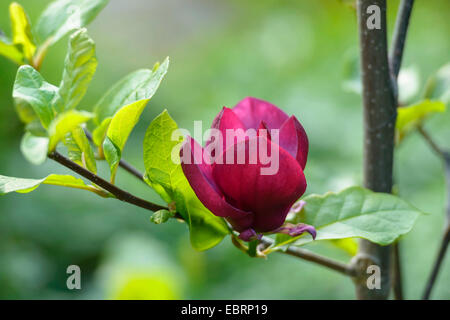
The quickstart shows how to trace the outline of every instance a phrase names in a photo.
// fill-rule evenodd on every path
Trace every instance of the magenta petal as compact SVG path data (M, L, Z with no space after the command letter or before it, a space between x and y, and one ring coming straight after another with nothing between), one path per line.
M242 209L253 213L253 227L258 232L268 232L281 226L291 206L304 192L306 188L306 181L302 169L295 159L286 151L263 137L255 137L239 143L232 148L227 149L224 153L234 152L234 164L214 164L212 173L214 179L229 202ZM257 158L256 163L250 163L249 154L255 144L259 146L266 144L268 150L274 149L278 154L278 170L272 175L261 175L261 169L270 167L271 163L263 164L260 157L260 152L252 155ZM237 154L246 154L245 164L240 164L237 160Z
M281 127L279 135L279 142L280 146L290 153L298 162L303 169L305 168L307 160L309 145L308 138L305 131L303 127L300 123L295 116L291 116Z
M241 120L247 129L252 128L257 129L261 121L264 121L270 129L279 129L284 122L289 118L287 114L276 106L266 101L251 97L247 97L239 102L232 110Z
M258 128L257 133L258 136L262 136L268 139L269 141L271 138L270 133L270 129L268 128L266 123L263 121L262 120Z
M245 127L241 120L237 117L231 109L224 107L221 111L215 118L212 124L211 129L215 129L220 131L222 136L223 146L219 153L221 153L228 147L240 141L245 140ZM209 145L210 141L209 140L206 144L207 147ZM229 142L227 138L231 137L232 138Z
M282 233L287 234L293 237L299 236L305 232L308 232L312 237L314 240L316 237L316 230L313 226L301 223L296 225L293 225L289 223L286 224L286 225L272 231L274 233Z
M248 213L234 207L226 202L222 193L212 178L211 166L203 160L203 149L195 140L188 136L180 152L182 169L190 185L199 199L214 215L222 217L230 217L238 219L248 215Z

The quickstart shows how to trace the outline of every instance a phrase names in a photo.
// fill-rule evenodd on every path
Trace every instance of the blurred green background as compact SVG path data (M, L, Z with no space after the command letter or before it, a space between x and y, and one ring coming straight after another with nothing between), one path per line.
M346 62L358 54L355 10L336 0L251 0L151 0L112 0L87 30L97 44L98 70L82 105L88 111L113 83L135 69L151 66L168 55L172 58L169 72L161 87L148 106L125 148L124 158L143 170L142 142L145 130L151 120L166 107L180 127L192 129L194 120L203 120L205 129L223 105L231 107L246 96L255 96L272 102L301 120L310 138L310 156L305 173L308 181L308 193L320 193L362 183L362 120L361 97L344 87ZM86 192L49 186L42 186L29 195L11 194L0 198L0 298L54 299L109 298L274 299L353 299L354 295L351 279L298 259L278 254L270 255L267 260L250 258L232 246L229 238L208 252L196 252L191 249L186 225L173 221L160 226L149 222L150 212L114 200L103 199ZM415 229L402 239L402 258L406 298L420 298L437 251L444 222L445 189L441 163L419 137L413 134L396 151L395 177L400 195L431 215L420 217ZM403 66L415 68L419 72L421 87L429 75L450 60L450 2L446 0L415 1ZM28 164L18 149L23 128L14 112L11 92L17 66L0 56L0 175L39 178L51 173L69 172L49 160L39 168ZM42 67L42 73L49 83L59 84L67 42L64 38L50 52ZM441 144L450 148L450 116L448 112L432 118L426 126ZM121 171L116 180L120 186L152 201L163 203L152 190ZM432 298L450 299L450 255L446 256ZM66 287L66 267L73 264L80 265L82 274L82 290L69 291ZM351 256L327 243L314 243L307 248L347 262ZM49 1L21 0L33 23ZM0 29L10 34L7 0L0 2ZM393 27L398 1L389 0L389 31ZM107 176L107 168L103 166L101 172Z

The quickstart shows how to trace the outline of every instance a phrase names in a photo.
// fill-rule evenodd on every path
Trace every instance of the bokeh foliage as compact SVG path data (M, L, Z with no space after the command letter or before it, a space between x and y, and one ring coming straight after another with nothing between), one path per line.
M188 3L181 0L142 2L144 1L112 1L89 28L89 34L96 42L99 64L91 88L81 102L83 108L92 109L97 100L113 83L133 70L170 56L172 66L166 80L147 108L125 148L128 160L142 168L142 139L151 120L166 107L180 126L191 129L195 120L204 120L205 130L222 105L231 106L245 96L252 95L271 101L300 119L308 132L311 144L311 156L305 173L309 184L307 193L321 193L360 183L362 147L361 101L359 96L343 89L345 56L357 54L356 16L352 9L332 0L310 1L218 1L196 0ZM136 250L134 259L165 260L159 267L169 272L170 278L185 279L161 286L174 289L172 295L191 298L353 298L353 287L351 280L312 265L281 256L271 256L268 261L250 259L226 242L206 253L195 252L190 248L185 226L173 221L162 226L155 226L148 221L150 213L116 202L101 201L87 193L44 186L31 196L15 195L0 198L0 298L84 298L120 297L120 293L109 292L102 284L105 278L114 279L105 269L115 268L114 258L130 250L121 250L116 243L128 242L138 235L159 249ZM403 238L406 297L417 298L424 284L439 241L439 232L443 226L444 184L439 161L419 138L414 135L405 140L397 151L395 174L401 196L432 215L419 218L419 227ZM449 22L446 16L450 6L447 0L417 2L413 14L404 62L404 66L414 65L422 76L422 88L426 78L450 60ZM68 173L50 161L39 167L29 166L19 151L22 127L14 112L11 96L12 86L17 66L0 57L0 172L11 176L44 177L50 172ZM42 75L52 83L59 83L67 40L57 43L42 66ZM446 113L433 117L427 125L443 146L448 143L450 115ZM82 269L84 289L80 292L70 292L65 288L66 266L77 263ZM131 177L119 171L116 179L122 186L151 200L160 201L156 194L143 188ZM443 268L433 295L437 298L450 298L448 268ZM48 1L21 1L33 23ZM328 245L312 244L311 249L345 260L349 258L346 252L334 253ZM10 34L8 14L1 14L0 29ZM389 25L392 30L397 0L389 3ZM130 276L145 277L141 272L125 266L120 270L130 270ZM0 3L0 12L6 13L9 2ZM108 173L109 167L98 167L99 173Z

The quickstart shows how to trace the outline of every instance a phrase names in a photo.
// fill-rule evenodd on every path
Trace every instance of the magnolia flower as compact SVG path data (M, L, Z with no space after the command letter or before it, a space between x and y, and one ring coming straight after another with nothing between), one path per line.
M307 184L303 171L307 162L308 148L308 140L305 130L295 116L290 116L274 105L259 99L247 97L231 109L224 107L213 121L211 136L203 149L192 137L187 137L180 152L182 169L188 181L199 199L214 215L225 218L240 235L241 240L249 241L260 238L263 233L273 233L280 232L295 236L307 231L315 238L315 230L312 226L284 224L286 217L294 203L304 194Z

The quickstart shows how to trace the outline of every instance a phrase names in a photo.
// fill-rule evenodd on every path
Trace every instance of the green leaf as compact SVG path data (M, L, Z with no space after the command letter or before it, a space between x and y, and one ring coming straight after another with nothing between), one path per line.
M51 38L51 43L55 43L64 36L74 30L87 26L107 4L109 0L58 0L51 3L44 11L41 15L36 26L37 33L42 43Z
M304 223L315 226L317 233L316 240L323 240L353 238L363 238L381 245L388 245L395 241L398 237L407 233L411 230L416 220L421 212L405 201L393 195L382 193L376 193L360 187L352 187L337 193L328 193L324 195L310 195L303 199L306 203L301 212L288 221L292 223ZM313 241L311 236L307 234L292 238L288 236L279 234L276 239L276 247L291 245L303 245Z
M132 130L138 121L140 116L148 102L148 98L144 100L141 100L126 106L119 110L113 118L108 128L106 138L103 144L103 151L106 159L109 164L111 173L111 181L114 182L116 173L121 157L122 151L129 136Z
M19 118L23 123L28 124L36 120L40 123L40 121L37 116L32 107L26 101L19 99L14 99L14 104L16 112L19 117Z
M65 136L64 143L68 150L68 155L70 159L78 164L83 167L94 173L97 173L97 169L95 157L89 141L84 131L81 127L77 127Z
M424 120L428 116L434 113L441 112L441 113L446 111L446 105L440 101L436 101L424 100L416 104L406 107L402 107L398 108L398 113L396 125L397 135L397 140L401 141L407 133L417 128Z
M95 45L92 39L87 34L86 29L80 29L70 36L68 50L65 60L63 75L54 103L54 107L57 112L74 109L79 103L86 93L88 86L96 70L97 64L97 60L95 54Z
M94 108L97 124L99 124L107 118L112 116L122 107L143 99L149 99L154 95L166 73L169 65L169 58L166 58L164 62L158 67L152 70L146 69L137 70L119 81L101 98Z
M27 193L34 190L42 184L54 185L86 190L93 192L101 196L105 197L109 197L110 195L101 190L100 190L95 187L90 185L86 185L83 180L74 177L69 175L62 175L52 174L42 179L27 179L12 177L4 176L0 175L0 196L12 192L23 193Z
M111 181L114 182L117 169L121 156L122 151L129 136L132 130L138 121L145 107L150 99L154 94L167 71L169 61L167 58L162 65L152 71L146 81L141 83L130 92L128 92L129 96L125 100L121 99L117 102L127 103L132 102L120 108L114 115L110 123L106 134L106 138L103 143L103 151L106 159L110 166L111 176Z
M223 219L215 216L199 201L184 175L180 164L172 161L172 155L178 156L183 138L176 140L175 135L180 137L177 125L165 110L164 112L154 119L148 128L144 140L144 162L146 170L146 180L161 196L167 202L175 202L176 211L181 215L189 226L191 243L194 248L198 250L206 250L218 244L229 231Z
M5 40L7 39L0 38L0 55L2 55L11 60L17 64L22 65L24 62L24 57L21 51L14 44L8 43L10 42Z
M36 136L29 132L25 132L25 133L21 141L20 149L25 158L31 163L35 165L40 165L46 160L48 151L49 139L46 137L40 137Z
M426 86L424 98L432 100L438 100L442 101L446 104L450 103L450 63L447 64L440 68L435 75L432 76L428 81Z
M150 221L156 224L161 224L167 222L170 218L174 216L175 215L168 210L164 209L154 212L153 214L150 218Z
M21 47L23 54L30 63L36 50L36 47L34 43L29 20L22 6L15 2L11 3L9 8L12 25L13 44Z
M52 101L58 89L58 88L44 81L40 73L30 66L25 65L18 68L13 90L13 97L16 104L21 109L25 110L25 104L32 108L39 118L44 128L47 128L54 117L54 112L51 106Z
M353 238L345 238L343 239L339 239L329 240L330 244L342 250L351 256L355 256L357 254L358 248L358 242Z
M61 141L68 132L70 132L76 128L81 124L93 118L93 114L88 112L84 111L69 110L57 116L51 123L48 130L49 135L50 139L49 146L49 152L53 151L56 147L59 141Z
M111 117L104 119L100 125L94 130L92 135L93 141L96 146L101 146L106 136L106 133L110 124L112 117Z
M29 132L35 136L38 137L48 137L47 129L43 128L41 122L37 119L28 123L25 127L25 131Z

